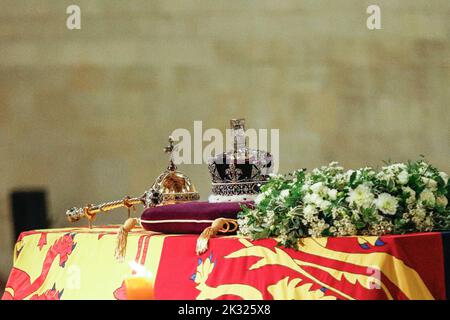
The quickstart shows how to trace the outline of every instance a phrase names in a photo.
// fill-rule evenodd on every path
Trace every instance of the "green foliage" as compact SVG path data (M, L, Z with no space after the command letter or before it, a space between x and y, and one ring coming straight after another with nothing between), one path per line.
M295 171L286 175L273 175L261 189L261 193L256 200L254 209L244 206L238 218L240 233L255 239L274 237L278 239L280 245L296 248L301 237L368 235L397 234L450 229L450 209L448 202L450 190L447 174L438 170L423 160L405 163L387 164L376 171L370 167L346 171L335 162L308 172L304 169Z

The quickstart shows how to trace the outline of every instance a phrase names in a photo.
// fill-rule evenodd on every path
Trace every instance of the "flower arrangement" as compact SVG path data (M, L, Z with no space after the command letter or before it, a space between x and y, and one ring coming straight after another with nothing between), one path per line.
M303 168L287 175L272 175L267 183L262 187L253 209L245 206L238 217L239 234L255 239L273 237L277 238L280 246L297 248L299 239L305 237L371 235L398 234L450 229L450 209L448 199L450 191L449 176L445 173L440 171L423 160L413 162L392 164L387 164L378 170L369 167L346 171L336 161L307 173Z

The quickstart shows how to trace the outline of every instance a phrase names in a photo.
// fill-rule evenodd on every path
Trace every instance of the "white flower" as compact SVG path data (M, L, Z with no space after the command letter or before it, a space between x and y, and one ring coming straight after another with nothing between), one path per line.
M381 193L375 201L375 204L377 208L381 211L386 214L394 215L396 212L398 205L398 200L394 197L391 195L387 193Z
M392 172L386 172L382 171L377 174L377 178L381 179L379 180L383 180L387 181L393 179L394 175Z
M430 190L435 191L437 188L437 182L434 180L429 178L423 177L422 176L422 181Z
M323 182L318 182L314 184L309 188L313 191L313 192L323 196L328 190L328 189L324 184Z
M444 196L443 195L438 197L437 196L436 202L438 205L444 208L446 207L448 203L448 199Z
M435 197L432 191L428 189L426 189L422 191L419 197L420 201L428 206L432 207L433 206L435 205Z
M391 233L393 228L393 225L391 221L387 221L382 219L375 223L369 226L369 234L372 235L378 235L378 236Z
M340 183L345 183L346 181L346 175L341 173L337 173L339 174L336 174L334 178L335 182Z
M280 193L280 198L283 199L287 198L289 196L290 192L288 189L284 189L286 190L282 190Z
M313 192L318 193L319 193L320 189L324 187L323 182L319 182L312 184L310 188Z
M383 167L381 171L376 174L377 178L387 181L392 180L395 176L396 172L395 167L394 168L392 164L391 166L385 167Z
M331 203L330 201L324 200L319 203L319 208L323 211L324 211L330 207Z
M409 217L410 216L411 217L411 221L415 224L417 229L420 231L431 231L433 228L433 220L431 216L427 216L426 210L421 206L418 206L418 207L410 211Z
M343 236L354 235L357 233L356 226L353 224L348 216L343 216L342 219L336 219L334 222L334 229L330 228L330 232L334 232L336 236Z
M311 204L315 204L316 206L320 206L319 205L323 200L318 194L314 193L310 194L306 194L303 199L304 203Z
M444 181L446 185L447 185L449 178L448 174L444 172L440 172L439 175Z
M306 204L308 204L313 203L312 199L312 195L314 194L307 193L303 198L303 202Z
M350 190L349 195L349 197L345 200L351 204L355 204L358 206L363 208L367 208L371 206L373 202L374 196L371 192L370 188L366 185L362 184L357 187L357 188Z
M434 226L433 220L432 217L428 216L429 217L426 217L425 221L424 221L422 229L427 232L429 232L433 230Z
M258 205L264 200L266 195L264 193L260 193L260 195L259 193L255 199L255 204Z
M396 164L391 164L387 166L382 167L382 170L393 171L399 171L404 170L408 167L403 163L394 163Z
M398 182L403 185L408 183L409 176L407 171L405 170L404 170L400 172L397 177L398 178Z
M308 221L312 221L317 214L318 213L317 209L314 206L310 205L306 205L303 210L304 218Z
M332 200L336 200L337 196L337 190L335 189L332 189L328 190L328 197Z
M416 193L412 188L408 187L404 187L402 188L403 192L408 193L409 195L408 199L406 201L407 204L413 204L415 202L416 198Z
M249 219L247 216L241 219L238 219L238 222L237 220L239 227L238 231L239 229L240 234L245 236L250 234L250 231L248 226L249 220Z
M307 192L309 190L310 186L306 183L301 186L301 191L303 192Z
M355 220L360 220L360 216L358 211L356 210L352 210L352 218Z
M332 218L335 219L336 219L339 213L338 209L335 207L332 209L331 215L332 213Z
M319 220L312 224L310 229L308 229L308 233L313 237L319 237L321 236L323 231L329 227L329 226L323 219L319 219Z
M268 212L267 210L267 216L264 222L265 225L268 226L273 226L275 218L275 212L273 210L269 210Z
M345 175L345 180L348 182L350 179L352 175L355 171L353 170L347 170L349 171L345 172L344 177Z
M281 229L280 233L279 240L281 243L285 243L288 239L288 236L285 229Z
M421 220L425 218L426 216L426 212L424 208L419 206L415 209L411 211L411 215L416 219L421 219Z

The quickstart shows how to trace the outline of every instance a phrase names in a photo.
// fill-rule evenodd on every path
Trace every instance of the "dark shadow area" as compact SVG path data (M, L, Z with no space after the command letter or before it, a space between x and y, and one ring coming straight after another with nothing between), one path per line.
M11 200L12 217L14 229L14 239L17 240L21 232L36 229L44 229L49 227L49 222L47 216L47 200L46 191L41 189L34 190L17 190L12 192L10 196Z

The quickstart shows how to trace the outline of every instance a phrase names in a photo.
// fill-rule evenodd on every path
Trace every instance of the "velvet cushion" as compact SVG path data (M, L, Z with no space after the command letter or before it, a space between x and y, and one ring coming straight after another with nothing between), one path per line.
M237 219L237 213L241 211L241 203L251 207L252 203L246 202L237 202L213 203L196 201L192 202L183 203L147 208L143 213L141 217L141 223L144 229L151 231L172 234L186 234L184 233L200 234L205 228L209 227L214 220L218 218L222 218Z

